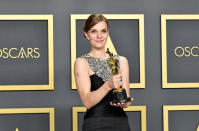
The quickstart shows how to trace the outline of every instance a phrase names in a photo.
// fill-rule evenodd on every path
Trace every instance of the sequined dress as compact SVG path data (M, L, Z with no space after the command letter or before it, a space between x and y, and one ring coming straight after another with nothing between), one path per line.
M112 89L98 104L93 107L89 109L87 109L87 111L84 117L83 126L82 130L85 131L130 131L128 120L128 118L126 114L122 108L113 106L110 105L110 101L112 100ZM94 74L90 76L91 86L91 91L94 91L101 87L112 75L112 73L108 65L108 62L109 58L108 58L104 60L97 58L92 57L87 54L86 54L82 56L86 59L91 69L94 73ZM119 70L119 56L115 54L114 58L118 60L118 72Z

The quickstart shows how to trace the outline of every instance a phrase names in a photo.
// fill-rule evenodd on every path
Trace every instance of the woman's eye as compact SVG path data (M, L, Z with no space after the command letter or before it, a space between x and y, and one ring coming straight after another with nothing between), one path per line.
M102 30L103 34L104 33L108 32L106 30Z
M95 33L97 31L94 30L92 31L91 32L91 33Z

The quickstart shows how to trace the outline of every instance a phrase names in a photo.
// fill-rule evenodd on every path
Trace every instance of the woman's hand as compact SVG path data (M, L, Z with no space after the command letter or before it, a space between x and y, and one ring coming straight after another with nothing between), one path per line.
M110 101L110 105L118 107L118 106L122 108L128 108L126 107L130 106L134 99L132 98L130 98L130 100L124 103L116 103L118 104L111 102Z
M121 86L122 86L122 75L120 74L119 74L112 76L107 82L109 87L112 89L116 89Z

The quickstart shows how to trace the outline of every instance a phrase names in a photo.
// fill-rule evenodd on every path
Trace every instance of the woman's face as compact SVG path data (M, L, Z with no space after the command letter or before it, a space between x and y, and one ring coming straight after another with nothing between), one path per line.
M92 47L94 48L101 49L99 48L104 48L107 41L107 40L109 33L107 25L104 21L98 23L90 29L87 33L85 32L84 32L87 39L89 39Z

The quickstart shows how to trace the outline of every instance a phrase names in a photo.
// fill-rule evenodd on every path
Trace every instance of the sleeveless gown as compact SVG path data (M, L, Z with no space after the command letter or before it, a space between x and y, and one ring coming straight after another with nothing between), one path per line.
M111 90L100 102L93 107L89 109L87 109L87 111L84 117L82 130L85 131L130 131L128 120L128 118L126 114L122 108L113 106L110 105L110 100L111 102L113 98L112 95L112 91L114 90ZM95 68L94 66L98 66L99 67L100 63L96 63L96 61L101 62L107 62L107 58L106 60L99 60L98 58L94 58L90 56L86 55L84 55L84 56L88 62L91 69L96 73L90 76L91 86L91 91L94 91L101 87L107 79L112 75L110 73L106 73L110 75L110 76L102 76L105 75L101 73L101 77L100 78L99 68ZM106 68L100 71L104 71L109 72L109 71L105 70L109 68L104 67ZM103 66L107 66L106 64L102 63L101 65Z

